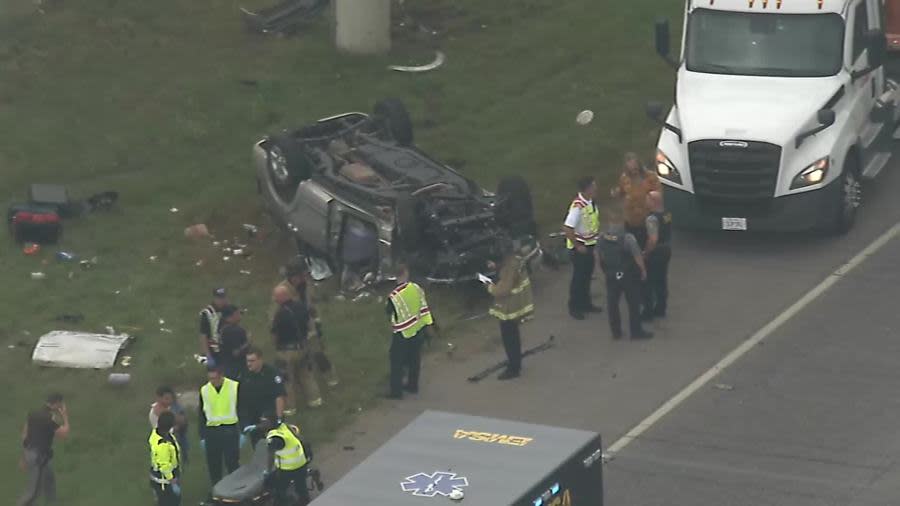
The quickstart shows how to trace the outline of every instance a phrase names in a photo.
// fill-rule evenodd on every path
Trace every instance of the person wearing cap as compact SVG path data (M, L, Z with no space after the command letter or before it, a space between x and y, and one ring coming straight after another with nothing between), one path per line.
M237 381L245 368L245 354L250 344L246 330L240 325L242 314L237 306L230 304L222 308L222 326L220 332L220 364L227 378Z
M488 312L499 321L501 336L507 357L507 369L498 376L498 380L507 380L519 377L522 359L520 329L520 321L532 315L534 311L533 296L526 263L518 256L510 244L504 244L502 259L498 261L488 261L488 268L499 273L496 282L486 283L487 290L494 297L494 303Z
M305 306L310 319L307 338L307 351L311 359L314 370L321 375L329 387L335 387L340 383L334 365L326 354L322 332L322 326L313 299L313 291L312 280L305 259L300 256L296 256L284 267L285 279L278 285L288 290L292 299Z
M200 351L201 355L206 357L208 366L214 367L219 356L219 348L220 332L222 324L221 312L224 307L229 304L225 288L216 288L213 292L213 298L212 303L201 310L199 314L200 318Z
M305 394L307 405L312 408L322 406L323 402L313 368L312 360L308 351L308 340L310 321L308 310L304 304L291 298L291 294L288 288L279 284L273 291L272 299L279 307L272 320L271 331L274 341L277 357L286 364L287 379L286 388L291 408L285 412L291 415L299 406L297 390L302 389Z
M265 416L260 426L266 433L267 446L272 456L270 474L273 479L275 498L275 506L305 506L311 503L307 483L309 464L313 457L312 447L301 438L299 428L295 425L288 425L279 418L269 415Z
M592 304L591 296L591 281L597 260L595 249L600 228L598 209L593 200L596 189L596 183L593 177L586 176L577 180L578 194L572 202L565 220L563 229L566 237L566 243L572 262L572 276L570 284L568 308L571 317L578 320L584 320L585 313L600 312L600 308Z

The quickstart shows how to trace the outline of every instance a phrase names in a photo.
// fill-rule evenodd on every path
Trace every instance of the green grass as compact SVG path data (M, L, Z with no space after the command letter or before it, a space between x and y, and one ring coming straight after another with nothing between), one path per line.
M171 383L187 389L198 386L203 373L189 358L196 350L196 313L214 285L226 285L250 311L244 321L257 339L265 341L269 289L289 248L276 234L252 244L254 259L224 263L211 245L186 241L181 230L192 223L207 222L219 239L239 236L242 222L264 223L254 190L249 147L262 134L346 110L366 110L381 96L404 98L416 118L418 144L490 188L505 174L523 173L532 184L540 222L548 231L561 220L577 176L588 172L610 183L624 150L651 151L655 128L641 117L644 100L671 96L671 72L652 54L651 23L659 15L677 16L680 1L641 0L617 3L588 0L409 0L423 22L442 31L438 45L449 55L447 65L431 74L407 75L386 71L387 64L429 60L432 42L399 32L393 55L369 59L334 54L325 20L294 38L261 38L244 33L236 12L238 3L123 0L58 1L37 15L30 0L5 0L0 3L0 194L8 201L21 199L29 182L62 182L80 197L111 188L121 192L120 210L67 223L63 248L86 258L97 256L100 264L90 272L53 260L54 247L27 258L4 235L0 241L0 279L6 288L0 296L0 366L7 380L0 397L0 473L0 497L15 497L20 491L17 436L27 410L40 404L45 392L58 389L68 396L73 428L72 440L57 445L59 488L68 505L149 504L146 480L146 413L156 384ZM323 410L304 414L300 422L313 442L327 439L384 388L388 338L380 304L374 298L366 303L329 302L323 306L331 353L344 380ZM127 353L134 357L131 386L118 389L105 385L106 372L38 369L30 364L31 347L42 332L63 327L51 319L59 313L84 313L79 329L100 330L107 324L128 330L138 338ZM456 339L478 330L451 321L468 308L447 294L437 294L436 310ZM186 505L205 493L205 467L196 448L186 487ZM574 116L585 107L595 110L595 123L586 129L575 126ZM33 271L45 271L47 280L30 280ZM173 333L160 332L159 318Z

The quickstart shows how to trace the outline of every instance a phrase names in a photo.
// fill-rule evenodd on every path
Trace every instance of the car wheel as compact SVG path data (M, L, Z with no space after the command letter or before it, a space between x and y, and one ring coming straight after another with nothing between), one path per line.
M412 122L407 109L402 101L398 99L385 99L376 103L374 107L374 118L396 142L402 146L412 146L414 138Z
M499 224L509 231L513 238L529 235L534 237L537 233L531 192L528 184L522 176L511 176L502 179L499 183L497 189L498 204L497 215Z
M290 202L293 198L299 183L311 176L311 164L302 147L298 145L287 136L282 136L271 139L268 149L268 174L279 199L285 202Z
M862 203L863 196L862 191L862 186L858 174L858 162L853 158L849 158L845 164L844 170L839 180L841 184L837 193L839 197L834 225L834 232L838 234L845 234L852 228L855 222L858 208Z

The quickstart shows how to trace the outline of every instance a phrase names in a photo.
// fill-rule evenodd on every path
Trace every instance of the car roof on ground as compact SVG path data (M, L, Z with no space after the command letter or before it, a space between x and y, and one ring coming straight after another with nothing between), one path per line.
M466 498L460 503L469 506L500 506L512 504L588 444L599 440L597 433L435 411L426 411L325 492L312 503L316 506L353 506L357 505L394 506L438 504L452 501L440 495L431 498L413 495L415 489L427 496L429 492L424 487L435 482L432 477L435 473L450 473L446 478L459 480L465 478L468 485L462 488Z

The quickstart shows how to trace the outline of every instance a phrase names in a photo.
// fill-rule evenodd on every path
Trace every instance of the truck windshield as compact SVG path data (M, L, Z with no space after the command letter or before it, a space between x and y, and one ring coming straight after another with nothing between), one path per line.
M797 77L821 77L835 75L842 66L844 22L838 14L781 14L736 12L696 9L690 14L685 54L687 69L696 72L739 75Z

